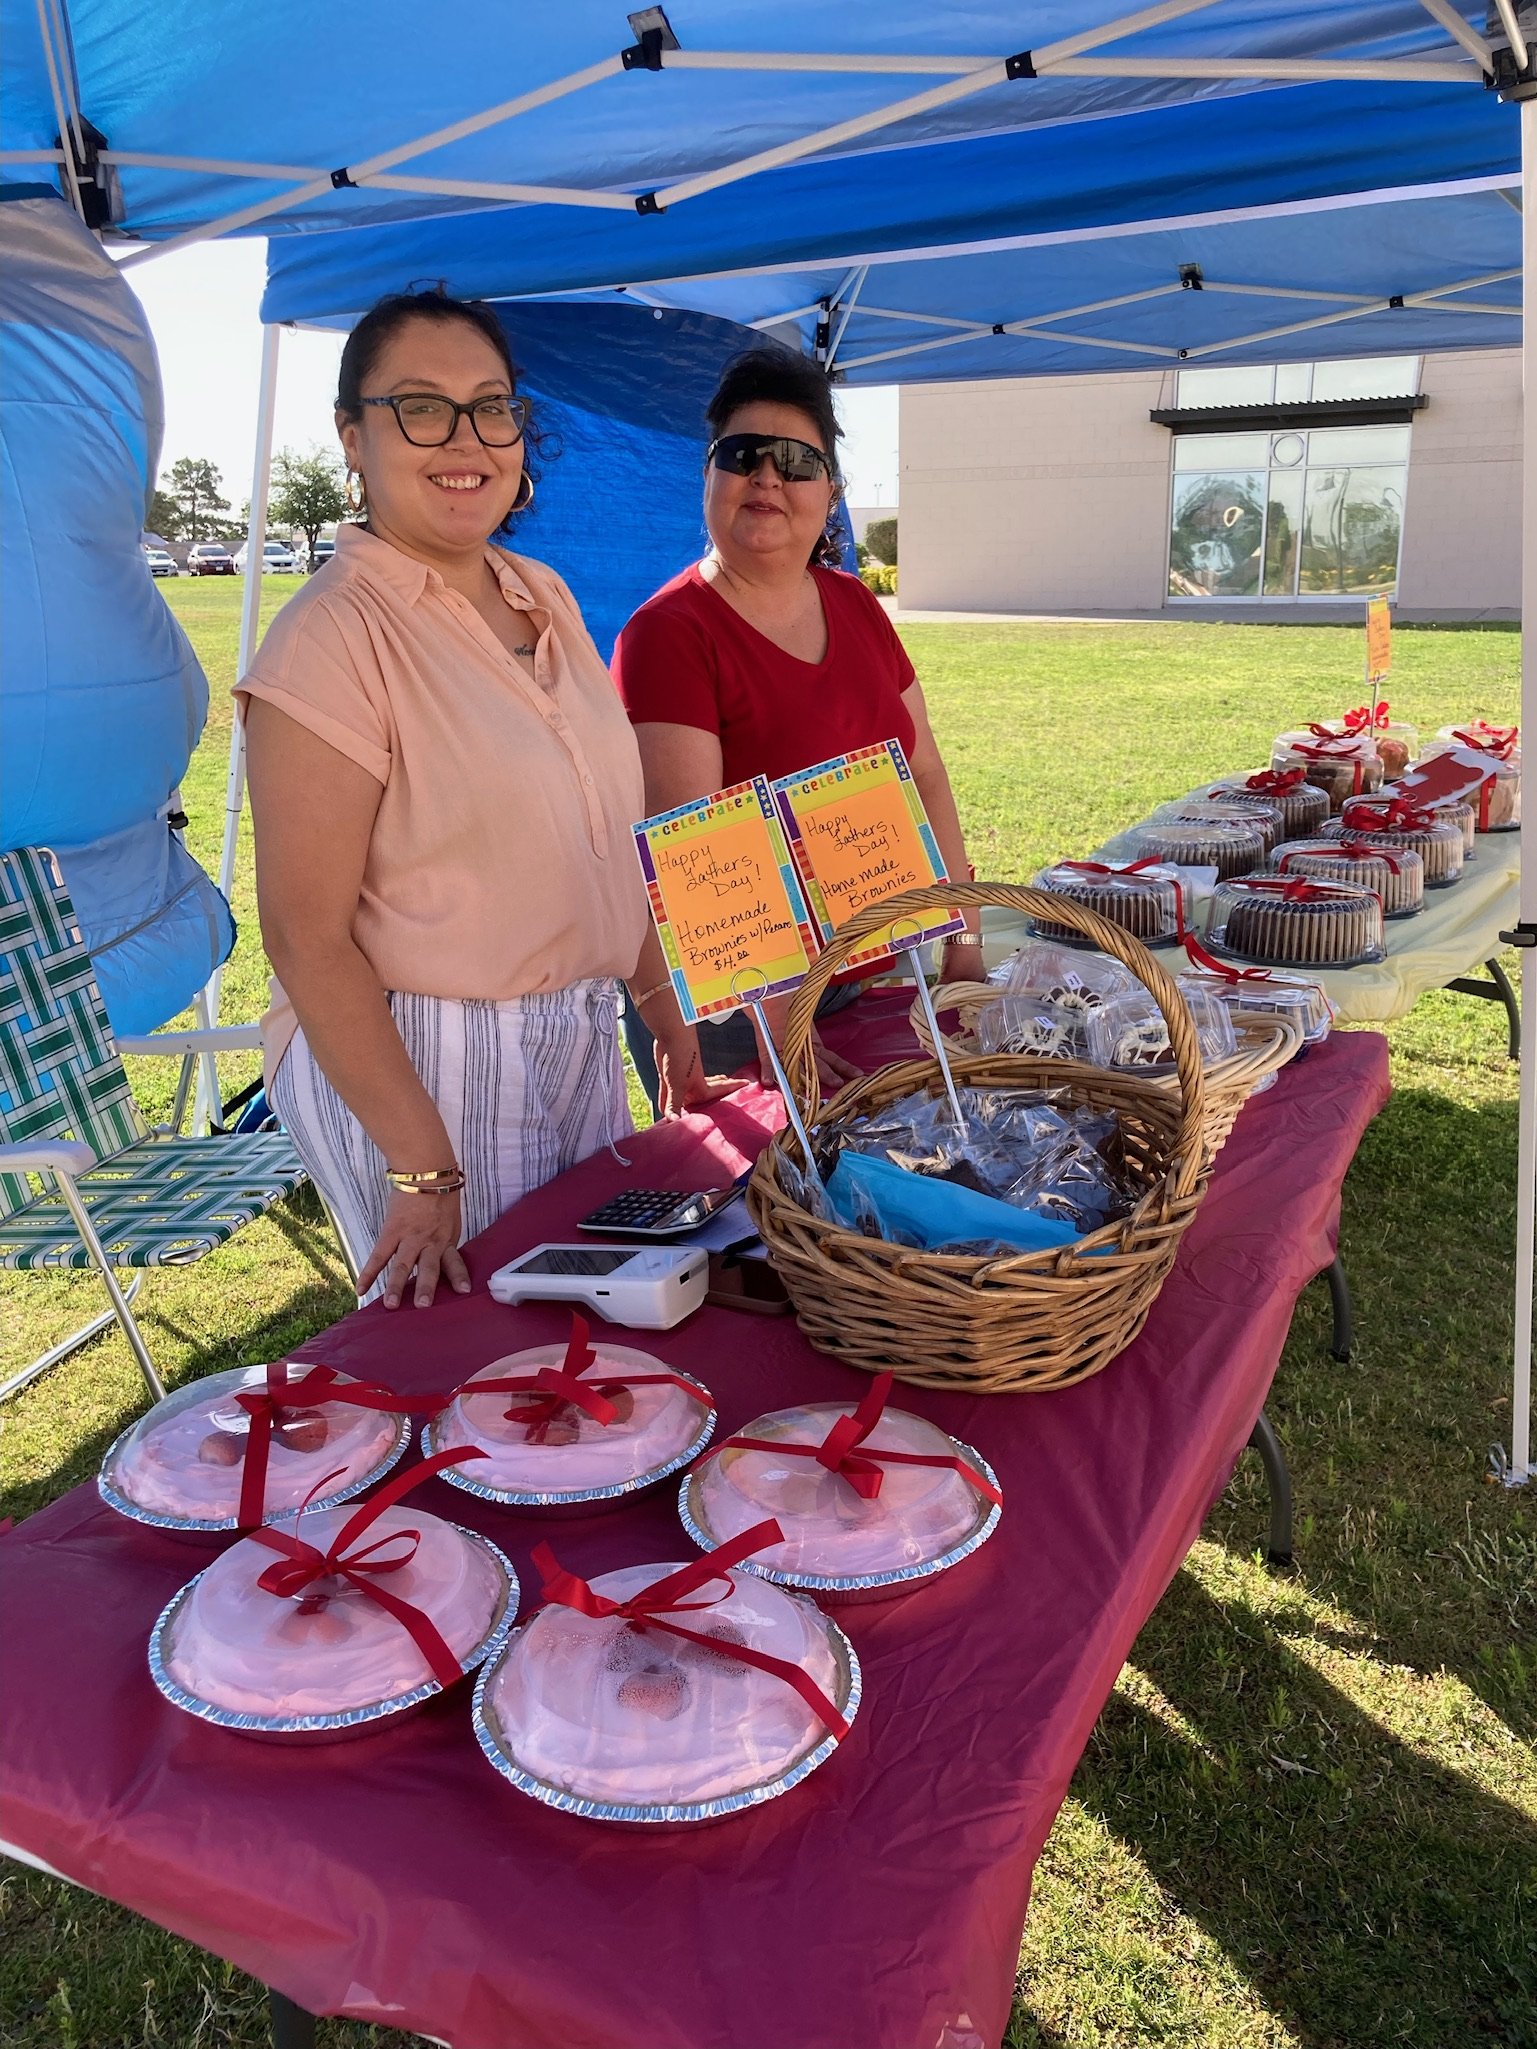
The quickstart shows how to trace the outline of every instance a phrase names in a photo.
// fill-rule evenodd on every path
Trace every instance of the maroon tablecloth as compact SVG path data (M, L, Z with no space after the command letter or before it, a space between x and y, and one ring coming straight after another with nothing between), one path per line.
M625 1833L542 1809L497 1777L476 1750L465 1686L395 1729L349 1745L273 1749L199 1724L159 1700L145 1669L144 1640L160 1607L208 1554L125 1523L82 1486L0 1540L6 1703L0 1838L274 1984L305 2007L425 2032L468 2049L982 2049L1006 2027L1033 1865L1116 1674L1245 1442L1271 1381L1298 1292L1332 1257L1341 1184L1362 1132L1387 1097L1385 1041L1347 1034L1311 1055L1246 1109L1144 1333L1103 1375L1061 1394L976 1399L901 1390L900 1399L978 1446L998 1470L1007 1502L996 1537L955 1575L894 1604L845 1611L865 1672L865 1703L843 1748L802 1787L766 1808L693 1833ZM770 1103L754 1089L720 1105L718 1116L661 1126L630 1143L631 1174L599 1155L519 1205L470 1250L476 1280L529 1244L569 1235L578 1218L622 1184L696 1186L733 1174L762 1141ZM428 1310L352 1315L302 1352L409 1391L441 1385L514 1348L560 1335L562 1311L500 1308L481 1289ZM712 1386L727 1430L788 1401L858 1396L867 1379L809 1349L793 1322L708 1310L646 1346ZM513 1517L433 1480L421 1503L493 1534L522 1570L541 1536L579 1573L689 1555L670 1492L610 1516L549 1524ZM874 998L895 1047L899 1002ZM861 1050L878 1047L865 1000Z

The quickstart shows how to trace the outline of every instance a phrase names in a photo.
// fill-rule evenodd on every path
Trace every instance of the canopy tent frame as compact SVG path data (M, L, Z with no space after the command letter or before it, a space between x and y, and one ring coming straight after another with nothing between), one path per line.
M335 169L105 149L93 161L106 167L282 183L286 188L132 250L126 264L252 227L343 186L372 186L438 200L655 214L768 172L855 145L1001 85L1048 79L1243 81L1280 85L1321 81L1475 85L1519 102L1522 170L1523 383L1534 399L1523 417L1523 617L1537 620L1537 108L1533 58L1513 0L1494 0L1504 46L1481 35L1451 0L1419 0L1420 10L1446 34L1458 53L1382 57L1117 54L1109 45L1220 4L1220 0L1160 0L1149 6L1032 49L994 57L880 53L683 51L668 31L631 22L638 44L470 116ZM631 70L764 71L941 77L944 82L737 158L644 189L443 178L402 168L432 152ZM1537 1180L1537 1059L1522 1062L1518 1154L1517 1302L1512 1450L1503 1475L1511 1485L1532 1479L1530 1423L1533 1237L1532 1192ZM1214 356L1413 304L1471 318L1513 318L1516 309L1453 297L1513 277L1508 271L1352 304L1345 294L1300 294L1329 309L1284 326L1170 352L1131 340L1092 342L1158 360ZM971 323L926 341L848 357L841 353L855 313L940 326L944 316L911 316L859 303L876 257L866 253L842 259L848 274L839 291L796 312L759 321L762 328L817 316L817 353L850 369L945 347L979 332ZM87 212L80 170L85 151L64 0L36 0L59 135L53 151L5 152L3 162L54 162L73 205ZM264 334L263 393L252 493L252 542L259 550L271 450L271 387L277 367L277 329ZM1115 308L1113 301L998 323L984 331L1035 334L1070 346L1088 343L1058 324ZM1523 945L1523 1003L1537 991L1537 965L1526 960L1537 937L1537 857L1523 863L1518 941ZM231 875L244 783L237 742L232 748L221 881ZM1522 636L1522 723L1537 719L1537 637ZM260 578L248 584L241 636L242 661L254 645ZM1217 279L1202 289L1266 297L1265 286ZM980 246L999 247L1069 239L1061 235L1012 237ZM1126 306L1180 288L1121 295ZM645 303L645 278L639 288L613 281ZM1128 231L1087 226L1082 235ZM890 261L928 253L908 247ZM1306 200L1289 212L1330 203Z

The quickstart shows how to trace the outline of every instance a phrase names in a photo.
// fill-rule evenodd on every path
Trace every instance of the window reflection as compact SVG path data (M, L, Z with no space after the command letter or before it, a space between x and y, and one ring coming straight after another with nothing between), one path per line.
M1169 590L1170 596L1205 597L1246 597L1258 594L1264 515L1264 473L1187 474L1176 479L1170 550Z
M1313 469L1308 474L1299 589L1305 594L1387 595L1392 593L1396 580L1402 517L1403 470L1394 468Z

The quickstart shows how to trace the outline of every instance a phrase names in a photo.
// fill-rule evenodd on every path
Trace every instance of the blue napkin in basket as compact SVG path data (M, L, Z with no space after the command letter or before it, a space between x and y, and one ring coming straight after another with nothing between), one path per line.
M881 1237L930 1251L995 1240L1028 1252L1076 1243L1080 1234L1068 1224L1048 1219L960 1185L902 1169L887 1159L844 1150L826 1184L827 1202L837 1221L850 1230L865 1231L869 1217L877 1223Z

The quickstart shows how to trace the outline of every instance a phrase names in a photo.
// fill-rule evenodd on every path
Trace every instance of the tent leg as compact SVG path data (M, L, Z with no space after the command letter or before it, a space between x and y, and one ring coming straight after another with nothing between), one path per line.
M1330 1357L1338 1363L1348 1363L1353 1349L1353 1313L1351 1296L1341 1257L1337 1254L1322 1276L1329 1288L1333 1321L1333 1328L1330 1346Z
M276 1990L269 1987L269 2001L272 2049L316 2049L316 2018Z
M1486 981L1464 976L1457 977L1444 986L1449 990L1502 1003L1508 1016L1509 1058L1519 1061L1521 1050L1521 1015L1516 993L1499 959L1490 959L1484 963L1490 979Z
M262 572L282 327L269 323L263 327L262 358L241 621L236 664L237 678L248 668L259 638ZM237 716L232 722L218 888L228 901L232 894L245 789L245 759L242 724ZM204 1129L219 1117L220 1103L216 1075L211 1058L200 1076L192 1123L194 1133ZM216 968L206 988L207 1024L218 1025L223 966Z

